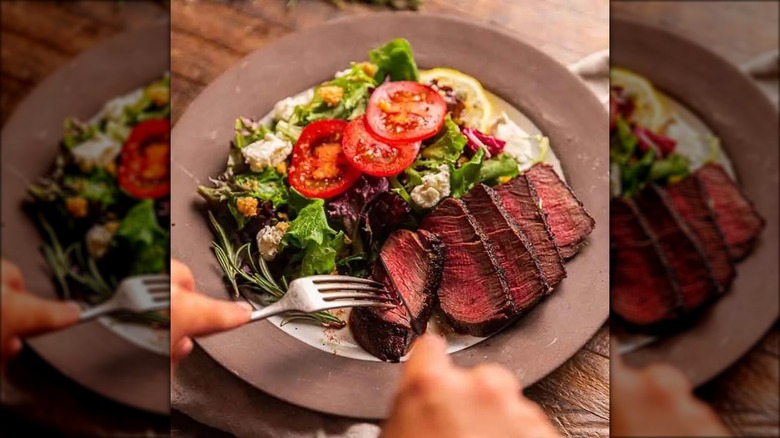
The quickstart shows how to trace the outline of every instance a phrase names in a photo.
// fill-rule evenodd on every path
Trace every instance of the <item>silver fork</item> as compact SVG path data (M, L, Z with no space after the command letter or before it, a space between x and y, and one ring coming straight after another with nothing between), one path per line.
M170 277L166 275L142 275L127 278L121 282L115 294L108 300L98 305L83 310L80 317L80 321L87 321L108 314L120 311L126 311L140 313L165 309L170 307Z
M335 275L317 275L296 279L291 282L285 295L278 301L265 307L252 312L251 321L256 321L289 311L314 312L338 308L355 307L394 307L390 298L376 295L384 291L384 285L374 281L355 277Z

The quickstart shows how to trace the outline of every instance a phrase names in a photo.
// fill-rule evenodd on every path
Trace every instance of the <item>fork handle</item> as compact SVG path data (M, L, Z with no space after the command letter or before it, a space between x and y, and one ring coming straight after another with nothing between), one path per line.
M110 301L82 310L79 321L83 322L88 321L99 317L117 310L115 303Z
M264 307L256 310L251 313L250 321L256 321L264 319L292 310L281 300Z

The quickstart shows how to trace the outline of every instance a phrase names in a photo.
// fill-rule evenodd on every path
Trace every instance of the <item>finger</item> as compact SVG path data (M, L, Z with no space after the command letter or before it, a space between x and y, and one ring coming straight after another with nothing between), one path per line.
M446 352L446 344L443 338L430 334L425 334L416 340L412 347L409 359L405 365L401 385L403 386L419 379L424 380L436 377L451 367L452 363Z
M174 358L177 361L187 356L192 351L193 347L193 343L192 339L188 337L184 337L179 340L176 344L172 346L171 353Z
M76 323L79 319L81 312L80 306L73 302L62 302L41 298L31 294L14 294L12 306L14 310L9 316L12 320L12 325L7 325L13 328L15 335L24 337L67 327Z
M191 336L189 337L201 336L234 328L242 325L249 321L252 309L251 304L244 302L237 302L215 299L199 293L186 293L182 295L177 294L178 297L173 305L171 327L178 337Z
M642 373L643 382L652 394L671 394L690 393L692 390L692 385L688 379L679 369L667 364L660 363L648 366Z
M506 394L516 396L520 393L521 388L517 377L507 369L496 364L482 364L472 369L470 373L478 385L479 389L487 393L496 394Z
M2 279L2 285L7 288L13 291L22 291L25 289L23 275L19 267L12 263L4 259L2 261L2 271L0 271L0 276Z
M189 291L195 291L195 283L193 274L189 267L183 263L175 259L171 259L171 279L172 283L179 286L183 289Z

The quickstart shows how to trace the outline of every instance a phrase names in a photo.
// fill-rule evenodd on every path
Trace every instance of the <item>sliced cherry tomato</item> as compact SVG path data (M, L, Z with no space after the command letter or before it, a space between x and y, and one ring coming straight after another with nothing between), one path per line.
M448 108L443 97L436 91L430 87L417 82L403 81L385 83L375 89L369 100L366 114L368 130L379 139L391 144L406 143L418 141L431 137L440 131Z
M316 121L306 126L303 130L293 149L292 158L288 179L292 187L305 196L311 198L328 198L338 195L346 190L361 176L361 172L350 164L344 155L341 144L343 132L347 125L346 121L333 119Z
M163 197L170 193L170 122L166 119L150 119L142 122L135 126L123 146L117 176L119 185L132 196L136 198L150 198L155 199Z
M390 145L374 137L368 130L366 126L365 116L360 116L349 123L344 132L344 137L342 141L342 149L348 161L355 167L365 173L374 176L391 176L399 174L413 163L421 147L420 141L399 145Z

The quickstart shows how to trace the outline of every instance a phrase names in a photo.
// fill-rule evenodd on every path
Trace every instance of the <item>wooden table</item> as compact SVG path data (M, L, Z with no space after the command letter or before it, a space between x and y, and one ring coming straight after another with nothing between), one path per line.
M737 65L743 64L764 53L778 50L778 2L772 2L630 2L612 2L612 16L638 18L647 23L655 23L708 47ZM697 394L714 407L736 435L747 436L780 436L780 419L778 397L778 370L780 366L780 326L776 323L774 327L757 345L751 352L717 378L699 388Z
M350 3L341 10L324 0L299 0L295 7L289 9L284 0L264 0L241 2L198 0L174 0L171 5L172 26L171 41L172 97L172 117L174 122L198 94L221 73L237 63L250 52L294 31L308 28L345 15L367 13L387 9ZM540 0L525 3L512 0L425 0L421 12L467 17L499 27L534 45L565 65L576 61L589 54L608 48L608 0L580 1L575 5L553 0ZM571 436L607 436L609 431L609 344L607 328L602 328L594 338L569 362L539 383L527 390L528 396L541 403L560 430Z
M1 6L2 18L2 98L0 106L3 126L19 102L42 81L78 54L121 32L145 26L165 19L169 13L169 5L164 1L147 3L127 2L116 3L102 2L79 3L9 2L3 1ZM25 430L30 435L57 436L64 434L71 436L167 436L170 432L169 417L135 410L107 400L78 385L64 376L29 349L25 350L10 363L2 380L4 403L0 408L0 423L4 432Z

